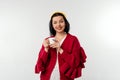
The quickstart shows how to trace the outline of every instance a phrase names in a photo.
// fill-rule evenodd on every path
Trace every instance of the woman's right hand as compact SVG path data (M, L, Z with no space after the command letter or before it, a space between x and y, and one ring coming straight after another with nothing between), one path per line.
M50 40L46 39L43 41L43 45L46 52L48 52L49 46L49 41Z

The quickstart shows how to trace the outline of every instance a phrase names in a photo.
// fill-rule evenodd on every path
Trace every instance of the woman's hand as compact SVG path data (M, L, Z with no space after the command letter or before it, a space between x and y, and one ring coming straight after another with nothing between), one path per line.
M56 49L60 47L59 41L58 40L54 40L54 42L55 43L51 44L50 45L51 48L56 48Z
M60 44L58 40L54 40L54 43L49 45L51 46L49 47L54 48L56 48L57 51L61 53L63 52L63 50L60 46Z
M49 46L49 41L50 40L46 39L43 41L43 45L44 47L46 52L48 52Z

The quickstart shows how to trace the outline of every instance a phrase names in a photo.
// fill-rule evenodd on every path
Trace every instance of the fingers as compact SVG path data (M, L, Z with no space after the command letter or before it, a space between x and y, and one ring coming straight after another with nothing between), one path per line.
M47 48L51 47L52 48L59 48L60 46L59 41L55 39L53 39L54 41L54 43L50 44L49 39L45 39L43 42L44 47Z
M60 46L59 42L55 42L54 44L50 44L50 47L53 48L59 48Z
M45 39L43 42L44 47L47 48L49 47L49 43L48 39Z
M50 44L50 47L53 48L57 48L57 45L55 44Z

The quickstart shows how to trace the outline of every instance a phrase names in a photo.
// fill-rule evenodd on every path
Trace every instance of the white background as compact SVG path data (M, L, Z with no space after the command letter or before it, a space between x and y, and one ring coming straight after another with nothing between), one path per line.
M0 0L0 80L39 80L39 75L34 73L34 69L36 62L39 50L41 46L42 42L45 37L49 36L49 32L48 25L50 17L51 16L53 12L58 11L64 12L70 23L71 27L70 32L71 34L75 34L79 39L81 44L85 50L87 57L86 68L83 69L83 74L81 78L77 79L78 80L120 80L120 61L120 36L119 38L120 30L120 1L114 0Z

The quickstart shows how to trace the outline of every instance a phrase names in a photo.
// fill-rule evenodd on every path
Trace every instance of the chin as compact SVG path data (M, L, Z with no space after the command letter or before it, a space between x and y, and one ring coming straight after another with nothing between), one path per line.
M59 32L60 33L64 31L62 30L58 30L55 32Z

